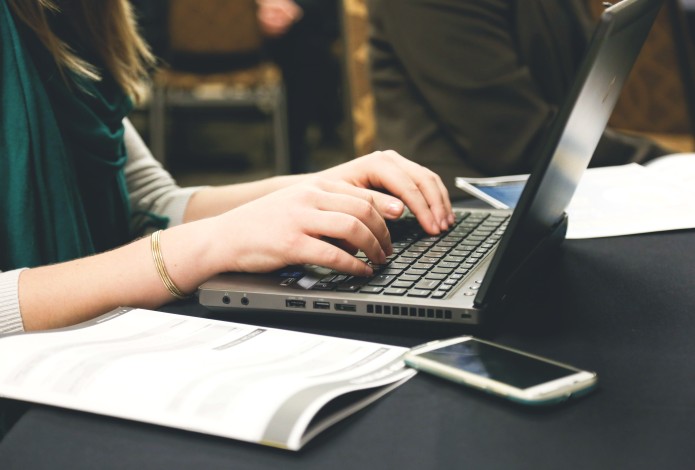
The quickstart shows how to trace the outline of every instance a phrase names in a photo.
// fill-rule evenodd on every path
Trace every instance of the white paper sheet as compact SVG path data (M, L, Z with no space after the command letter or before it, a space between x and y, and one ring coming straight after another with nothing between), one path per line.
M644 166L633 164L609 167L593 168L586 170L568 207L569 223L567 238L574 239L607 237L672 230L695 228L695 154L673 154L655 160ZM463 185L463 178L457 178L457 184Z
M645 167L637 164L591 169L585 173L568 208L569 224L567 237L576 239L606 237L681 229L695 228L695 185L687 183L688 177L695 181L695 165L690 166L690 171L681 172L666 166L664 161L663 166Z

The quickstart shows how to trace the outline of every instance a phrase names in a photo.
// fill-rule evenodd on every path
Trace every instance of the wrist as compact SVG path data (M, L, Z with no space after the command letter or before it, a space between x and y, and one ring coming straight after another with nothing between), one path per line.
M215 234L219 234L214 226L214 217L170 228L162 233L160 239L161 255L169 276L171 280L180 291L185 294L192 294L200 284L215 274L224 271L222 261ZM153 270L158 273L153 260Z

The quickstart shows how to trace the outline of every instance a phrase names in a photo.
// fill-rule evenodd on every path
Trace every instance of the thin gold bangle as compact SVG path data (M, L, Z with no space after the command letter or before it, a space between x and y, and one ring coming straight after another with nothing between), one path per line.
M174 283L167 271L164 262L161 248L160 239L161 230L157 230L151 235L150 239L151 251L156 269L163 283L171 295L176 298L182 300L188 298L189 296L183 293Z

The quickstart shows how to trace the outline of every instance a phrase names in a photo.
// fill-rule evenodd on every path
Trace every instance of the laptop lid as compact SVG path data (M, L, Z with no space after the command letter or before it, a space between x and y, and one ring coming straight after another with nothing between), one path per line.
M495 254L492 259L475 300L476 306L483 307L493 304L505 295L530 261L551 246L544 246L550 240L562 241L566 225L565 211L586 168L590 161L617 101L624 83L652 26L663 0L624 0L605 9L599 20L589 44L572 89L548 130L536 161L536 166L530 175Z

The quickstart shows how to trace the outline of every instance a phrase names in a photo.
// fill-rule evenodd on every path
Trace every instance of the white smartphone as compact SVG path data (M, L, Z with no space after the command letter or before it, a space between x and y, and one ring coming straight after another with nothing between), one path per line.
M584 371L571 366L469 336L464 336L444 340L434 341L414 348L405 354L404 360L408 366L509 399L516 402L535 405L550 404L562 401L574 395L585 393L594 388L597 382L597 376L594 372Z

